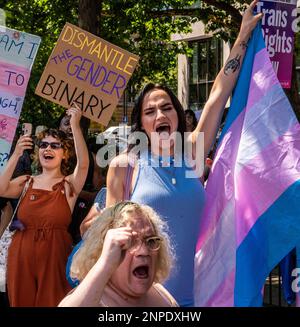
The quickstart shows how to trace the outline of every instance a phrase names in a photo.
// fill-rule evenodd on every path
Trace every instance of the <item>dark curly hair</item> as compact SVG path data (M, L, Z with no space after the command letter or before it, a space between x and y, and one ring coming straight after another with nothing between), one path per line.
M48 136L51 136L55 138L60 142L62 143L62 147L64 151L65 159L62 160L61 165L61 171L63 175L67 176L70 172L68 161L72 152L73 152L74 145L72 140L68 139L66 133L57 129L56 129L49 128L44 130L38 134L35 140L36 145L38 145L40 141L44 138ZM42 167L39 160L39 153L38 148L36 148L34 156L34 165L36 165L36 167L39 173L43 172L42 171Z

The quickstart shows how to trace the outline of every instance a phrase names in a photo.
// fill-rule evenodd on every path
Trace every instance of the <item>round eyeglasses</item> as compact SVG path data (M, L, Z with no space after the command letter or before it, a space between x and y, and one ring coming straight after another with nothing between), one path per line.
M162 241L160 237L156 237L156 236L154 237L149 237L144 239L138 238L134 238L132 241L131 248L130 246L129 251L132 253L138 251L141 247L143 243L144 243L149 251L157 251L160 249L161 243Z

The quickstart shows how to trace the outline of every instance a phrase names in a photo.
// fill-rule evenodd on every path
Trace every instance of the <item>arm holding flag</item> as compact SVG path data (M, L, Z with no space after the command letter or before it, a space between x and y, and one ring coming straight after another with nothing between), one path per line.
M204 157L205 159L215 139L220 123L225 105L236 83L247 48L247 43L251 35L252 31L255 27L258 21L262 18L263 14L254 15L253 10L259 0L254 0L247 8L244 14L239 34L230 53L228 60L217 76L212 88L209 98L205 105L199 122L196 128L192 134L192 140L194 147L196 143L197 136L199 132L204 132ZM196 151L195 148L192 150Z
M267 51L260 26L257 26L252 35L236 86L231 104L217 149L209 179L206 188L206 200L200 225L195 260L195 305L200 306L261 306L263 302L262 290L267 277L272 270L293 248L297 247L300 241L300 226L299 222L300 212L300 161L300 125L275 73Z

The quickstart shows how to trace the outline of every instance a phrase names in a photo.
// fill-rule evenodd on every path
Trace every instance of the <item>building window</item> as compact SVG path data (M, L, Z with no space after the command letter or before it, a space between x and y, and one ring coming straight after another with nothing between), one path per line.
M221 40L214 38L209 38L207 39L194 41L189 43L189 44L193 51L193 55L189 59L189 108L196 110L201 110L207 100L214 81L223 64L223 48Z

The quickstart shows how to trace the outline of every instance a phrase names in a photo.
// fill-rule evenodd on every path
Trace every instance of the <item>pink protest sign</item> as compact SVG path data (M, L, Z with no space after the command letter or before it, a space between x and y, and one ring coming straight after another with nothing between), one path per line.
M4 168L7 161L17 126L21 111L32 66L41 40L40 37L8 28L4 26L0 26L0 173Z

